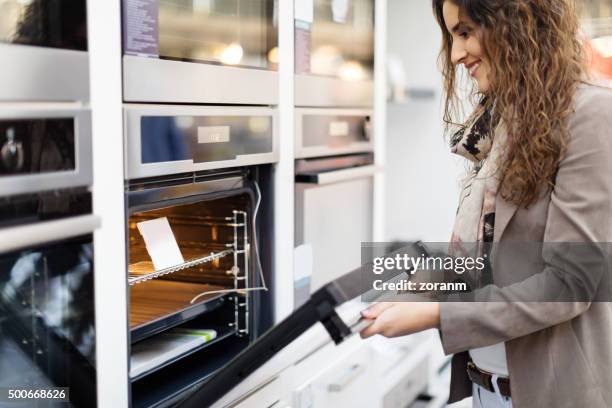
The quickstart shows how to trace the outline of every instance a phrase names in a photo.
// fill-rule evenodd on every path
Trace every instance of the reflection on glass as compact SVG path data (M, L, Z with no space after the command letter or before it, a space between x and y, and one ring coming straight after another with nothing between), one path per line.
M186 160L187 158L186 148L182 132L180 128L189 128L191 125L188 120L183 119L176 124L173 117L149 117L143 119L141 123L142 137L142 162L147 163Z
M0 387L70 387L71 406L92 407L96 405L95 343L93 285L93 252L90 235L70 241L51 245L37 249L30 249L3 255L0 260Z
M296 21L296 73L338 77L347 80L358 80L371 79L373 75L374 47L374 0L314 0L314 19L312 23L300 21Z
M0 0L0 42L79 50L87 50L86 0L67 1L63 0Z
M184 160L192 160L196 163L235 159L240 155L267 153L272 152L272 122L269 116L183 116L173 117L151 116L141 118L141 157L142 163L157 163Z
M578 0L577 3L581 11L582 23L582 28L585 35L585 43L587 51L590 71L595 80L599 81L604 85L612 86L612 2L609 0Z
M0 120L0 176L23 174L35 174L51 172L75 170L75 148L74 119L57 119L5 120Z
M268 59L268 53L278 45L275 16L276 0L159 0L159 56L171 59L214 62L224 64L270 69L276 69L277 64Z

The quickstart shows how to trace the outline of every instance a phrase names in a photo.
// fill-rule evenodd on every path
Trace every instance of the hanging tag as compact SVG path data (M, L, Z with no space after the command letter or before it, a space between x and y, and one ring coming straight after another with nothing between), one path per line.
M332 0L332 13L334 22L344 24L347 20L349 7L350 5L350 0Z
M314 19L314 0L294 0L294 13L295 19L300 21L312 24Z
M184 263L184 260L167 218L165 217L137 223L137 227L145 242L147 251L152 261L156 271Z

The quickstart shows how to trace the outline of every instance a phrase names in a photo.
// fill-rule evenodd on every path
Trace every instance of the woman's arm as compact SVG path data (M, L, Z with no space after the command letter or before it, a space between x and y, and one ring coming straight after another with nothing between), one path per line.
M608 277L597 275L610 272L602 264L596 271L584 265L563 258L563 254L544 254L545 269L520 283L504 288L489 286L480 290L482 298L499 300L494 302L457 303L449 302L439 304L439 324L444 349L448 354L493 344L523 336L574 318L589 308L591 299L603 277L605 281ZM571 242L592 243L612 241L612 92L590 88L577 98L576 112L570 120L571 140L558 172L548 211L544 242L567 243ZM416 304L406 303L379 312L375 308L371 316L385 324L369 326L371 330L362 334L371 335L377 327L387 327L387 333L402 333L419 328L422 324L412 311ZM578 299L581 301L551 302L534 302L537 298L533 294L546 287L562 288L564 299ZM387 326L393 319L398 326L390 332Z

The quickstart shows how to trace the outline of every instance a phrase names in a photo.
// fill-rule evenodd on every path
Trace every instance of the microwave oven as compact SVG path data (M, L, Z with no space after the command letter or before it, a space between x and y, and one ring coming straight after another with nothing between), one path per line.
M123 51L124 101L129 102L188 103L271 105L277 104L278 78L278 0L122 0L123 20Z
M0 59L4 62L0 78L0 101L85 101L89 99L89 72L86 4L86 0L76 0L68 2L60 0L6 0L0 3Z
M302 107L373 107L374 83L374 18L375 4L374 0L295 0L295 105Z

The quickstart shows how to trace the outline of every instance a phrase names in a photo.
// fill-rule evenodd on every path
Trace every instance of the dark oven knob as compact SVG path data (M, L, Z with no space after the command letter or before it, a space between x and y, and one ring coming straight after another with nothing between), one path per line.
M366 116L363 121L363 137L365 141L370 141L372 140L373 126L370 116Z
M0 151L0 155L3 167L7 170L13 172L17 172L22 169L24 158L22 143L15 140L15 133L14 128L8 128L6 132L6 141Z

